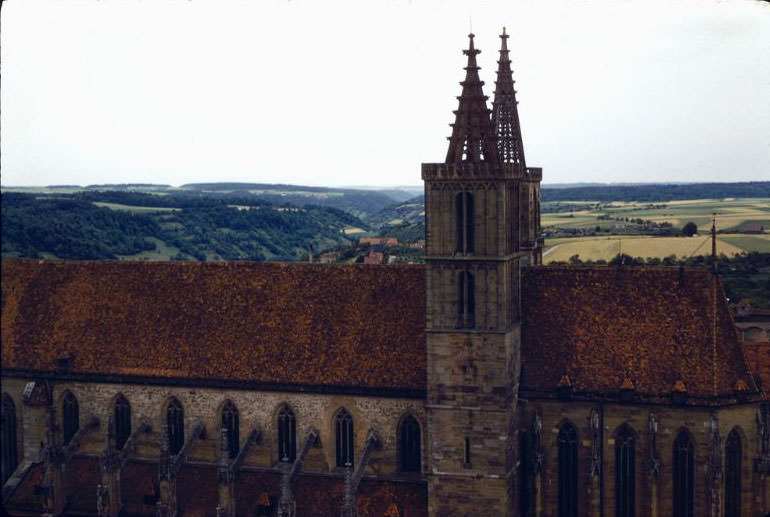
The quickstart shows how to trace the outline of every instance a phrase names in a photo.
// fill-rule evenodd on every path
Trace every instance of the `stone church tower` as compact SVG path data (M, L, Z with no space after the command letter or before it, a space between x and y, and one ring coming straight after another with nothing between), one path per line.
M429 478L429 514L449 516L478 514L511 515L512 509L510 479L513 468L512 435L520 368L520 266L539 262L539 185L541 170L526 168L506 41L507 35L503 33L493 111L489 111L479 75L473 34L469 35L468 61L445 163L422 164L422 177L425 183L427 266L426 270L427 308L427 422Z

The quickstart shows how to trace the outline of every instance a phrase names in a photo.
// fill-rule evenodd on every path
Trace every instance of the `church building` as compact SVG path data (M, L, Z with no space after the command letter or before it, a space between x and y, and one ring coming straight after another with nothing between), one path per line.
M422 164L426 210L426 259L424 265L368 265L7 260L2 262L2 501L8 515L92 516L467 517L480 515L536 517L735 517L770 513L770 408L760 379L750 370L716 270L656 267L543 266L539 221L541 169L526 165L507 39L503 30L491 110L483 91L473 33L469 38L464 80L444 162Z

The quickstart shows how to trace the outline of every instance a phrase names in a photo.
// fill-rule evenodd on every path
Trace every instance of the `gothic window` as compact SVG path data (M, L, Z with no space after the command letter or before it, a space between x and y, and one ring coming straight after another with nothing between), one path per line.
M519 515L522 517L532 517L534 514L534 494L535 490L534 475L534 465L532 451L532 443L531 436L526 431L520 431L518 467L519 471Z
M15 407L13 400L7 394L3 394L2 401L2 483L3 485L16 469L18 462L17 439L17 429Z
M725 454L725 517L739 517L741 513L741 475L742 449L741 440L737 429L733 429L726 439Z
M558 517L576 517L578 505L578 449L577 430L572 424L566 423L561 427L558 436Z
M673 513L674 517L692 517L694 505L694 465L693 461L694 447L691 439L687 431L681 430L674 441L673 460Z
M617 433L615 440L615 487L616 517L633 517L635 514L635 440L633 430L625 423Z
M461 271L458 276L458 328L474 328L475 324L475 294L474 277L469 271Z
M473 253L474 249L474 206L473 195L469 192L461 192L456 195L455 203L456 207L456 251L460 253Z
M79 407L76 397L68 389L64 394L62 401L62 421L63 443L64 445L68 444L79 428Z
M167 407L166 413L169 438L169 452L173 455L178 454L184 444L184 418L182 405L176 398L172 398Z
M229 448L229 457L233 458L238 454L239 448L239 417L238 410L232 402L228 400L225 403L222 410L222 427L228 430Z
M115 435L116 447L119 451L123 448L131 433L131 411L129 403L123 395L119 395L115 403L114 414Z
M296 420L294 414L288 405L284 405L278 415L278 453L279 461L284 462L294 462L296 458Z
M354 438L353 421L351 416L343 407L337 414L335 421L336 453L336 467L346 467L353 466L354 458Z
M416 419L411 415L407 415L403 420L401 424L400 435L400 463L402 472L421 472L421 434L420 427Z

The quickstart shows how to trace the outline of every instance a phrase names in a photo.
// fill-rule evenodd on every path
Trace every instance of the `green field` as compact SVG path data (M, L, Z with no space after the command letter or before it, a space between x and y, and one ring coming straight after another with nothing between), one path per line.
M180 210L179 208L161 207L141 206L137 206L105 202L93 202L94 206L105 207L113 210L130 211L128 212L139 213L164 212Z
M620 253L643 258L662 258L674 255L678 258L685 258L695 255L707 255L711 253L711 244L709 235L701 235L692 237L619 236L592 236L569 238L547 239L543 258L544 263L557 262L565 262L575 255L584 261L609 260ZM729 256L752 251L770 251L770 234L756 235L720 234L717 239L717 253Z
M754 222L770 228L770 198L748 198L736 199L730 198L720 200L716 199L708 199L662 202L658 203L616 202L601 204L594 202L579 203L566 201L562 205L588 204L589 209L569 212L543 213L541 223L544 230L557 228L574 229L584 229L593 228L598 225L604 228L610 228L621 222L614 218L641 219L659 223L667 222L678 228L692 220L701 229L710 228L712 213L717 212L717 229L721 231L737 231L741 224L748 222ZM599 215L609 216L614 219L598 219ZM550 202L546 206L556 207L558 203Z

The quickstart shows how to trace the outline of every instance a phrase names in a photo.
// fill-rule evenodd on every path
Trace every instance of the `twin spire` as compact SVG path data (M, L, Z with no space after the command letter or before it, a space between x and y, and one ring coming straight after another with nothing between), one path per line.
M468 57L465 80L460 83L463 87L455 115L455 119L445 163L472 162L514 163L526 168L519 121L507 41L509 37L503 28L502 41L492 110L488 110L486 102L488 98L483 92L484 83L479 77L476 56L481 52L474 47L474 34L469 34L469 49L462 52Z

